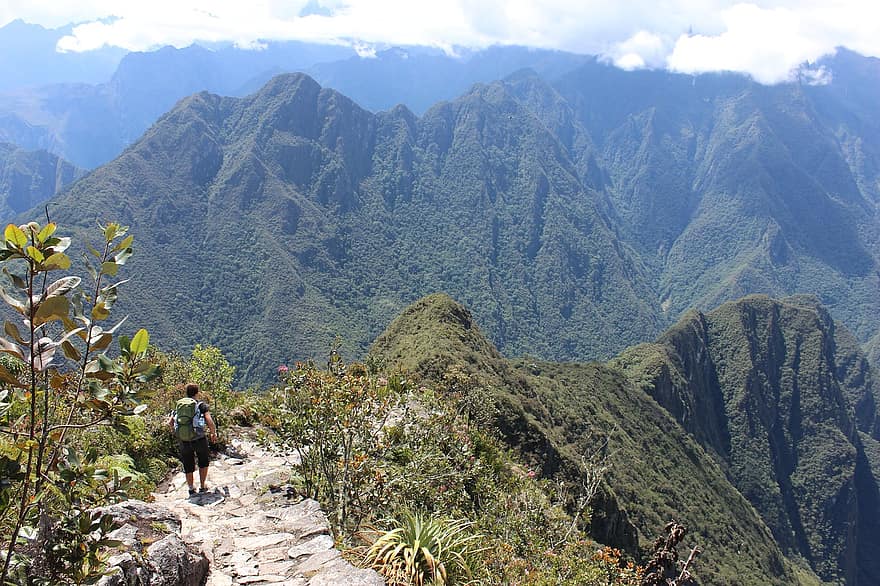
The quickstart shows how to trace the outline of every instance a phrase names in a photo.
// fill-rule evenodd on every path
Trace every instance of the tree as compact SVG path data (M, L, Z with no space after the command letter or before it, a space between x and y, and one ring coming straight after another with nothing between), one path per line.
M0 336L0 351L6 355L0 366L0 432L5 440L0 462L0 522L4 532L0 584L5 584L13 572L20 573L28 561L18 554L22 540L37 538L41 526L44 539L53 533L64 536L65 543L57 542L49 554L77 553L64 559L55 569L69 578L55 576L56 580L82 581L98 564L97 551L111 524L87 511L84 503L94 491L80 488L98 482L113 483L105 471L93 465L97 456L79 448L73 438L98 425L112 425L125 433L127 417L145 410L143 384L158 375L158 368L145 359L150 337L142 328L132 337L118 335L119 356L109 357L107 352L122 323L104 329L123 281L114 279L132 253L133 236L126 235L128 229L113 222L101 227L103 245L100 250L88 245L89 254L83 254L85 270L92 279L86 291L79 276L67 275L50 281L50 275L72 267L67 252L71 238L56 236L56 224L7 225L0 248L0 262L8 287L0 287L0 297L18 318L3 322L4 336ZM80 543L70 548L71 539Z

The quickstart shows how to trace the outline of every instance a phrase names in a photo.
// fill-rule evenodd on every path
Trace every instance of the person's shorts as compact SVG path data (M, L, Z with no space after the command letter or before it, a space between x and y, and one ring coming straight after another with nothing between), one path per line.
M180 441L180 458L186 473L190 473L194 472L197 458L199 468L207 468L209 464L210 456L209 446L207 437L203 437L189 442Z

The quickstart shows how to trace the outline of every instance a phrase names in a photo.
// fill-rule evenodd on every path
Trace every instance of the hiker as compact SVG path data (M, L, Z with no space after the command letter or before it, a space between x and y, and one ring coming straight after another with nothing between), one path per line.
M207 492L206 482L210 457L208 439L206 435L206 430L212 441L216 441L216 429L207 404L196 399L200 389L197 384L190 383L186 385L186 398L179 399L168 421L169 426L180 441L179 456L184 468L190 496L195 495L196 491L194 483L195 460L198 460L200 486L199 492L203 493Z

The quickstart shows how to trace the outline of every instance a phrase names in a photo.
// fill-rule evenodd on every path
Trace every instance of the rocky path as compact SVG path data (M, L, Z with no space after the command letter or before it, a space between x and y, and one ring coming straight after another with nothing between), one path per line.
M184 541L201 549L211 564L206 586L254 585L265 586L383 585L385 581L373 571L356 568L342 558L334 546L327 519L313 499L301 500L287 484L294 456L269 452L250 439L237 439L232 442L228 455L221 455L211 462L208 480L209 492L189 497L183 473L178 473L164 492L155 494L155 502L177 513L181 519L180 535Z

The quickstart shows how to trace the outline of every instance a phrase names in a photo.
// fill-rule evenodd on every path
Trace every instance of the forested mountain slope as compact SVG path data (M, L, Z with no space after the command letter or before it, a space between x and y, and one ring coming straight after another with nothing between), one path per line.
M266 379L278 364L293 358L322 354L334 336L341 333L356 355L402 307L427 293L443 288L472 305L497 345L506 353L534 352L566 358L610 353L659 330L656 308L638 260L617 239L555 137L499 85L478 88L453 102L440 104L418 119L403 107L375 115L301 74L277 77L255 95L240 100L201 93L182 102L116 160L92 173L56 202L56 218L66 224L91 225L97 216L136 226L140 252L127 308L170 346L184 347L197 342L216 344L233 357L246 379Z
M811 579L807 564L825 581L855 585L876 584L880 575L875 553L880 537L880 500L878 496L876 385L873 372L847 332L832 321L825 310L808 298L771 299L758 295L723 305L708 313L691 312L654 343L634 346L606 364L559 364L530 359L504 360L482 335L472 314L444 295L432 295L408 307L373 344L369 357L381 363L401 366L430 380L440 380L452 365L465 369L491 390L498 408L495 423L510 443L535 458L545 475L577 480L584 457L606 442L608 491L594 505L593 530L597 538L626 548L633 529L644 546L664 521L674 517L691 527L691 540L703 546L697 574L702 584L802 583Z
M670 518L684 523L690 528L688 544L699 544L704 551L695 570L701 584L797 584L798 571L783 555L760 516L726 478L722 468L643 387L629 380L615 364L552 363L533 359L504 360L483 335L474 316L445 295L431 295L408 307L371 346L370 358L389 367L400 366L428 380L441 380L451 366L462 368L488 389L497 409L494 424L509 443L530 457L544 476L579 483L585 461L603 445L608 468L604 490L591 505L591 531L598 540L636 553L636 544L646 549Z
M145 297L149 317L174 345L186 346L207 338L264 379L273 362L320 352L334 334L343 334L355 355L396 311L427 292L443 290L470 304L495 344L508 356L525 352L553 359L608 357L629 344L651 338L690 307L706 308L747 293L814 294L871 349L880 323L877 202L878 122L869 101L880 78L875 61L841 52L832 64L838 84L761 86L734 75L692 77L651 71L625 72L593 61L552 85L525 70L502 82L476 86L455 101L438 103L419 119L403 106L375 115L301 74L278 77L250 97L238 99L199 94L180 103L119 158L99 170L61 202L69 219L119 214L139 228L153 264L143 276L158 289ZM264 333L281 333L292 343L267 352ZM183 250L194 241L208 247L194 257ZM185 279L188 290L170 292Z
M599 64L588 64L549 87L535 77L511 80L522 104L540 114L566 146L584 182L603 194L609 216L622 241L638 250L666 316L673 319L690 307L712 308L720 302L751 293L782 294L813 293L865 343L876 338L880 324L880 301L877 265L880 230L877 214L880 191L880 119L875 105L880 99L880 61L841 51L825 64L834 79L827 85L800 83L763 86L736 75L685 76L656 71L625 72Z
M880 565L875 554L880 541L880 494L878 490L877 461L871 461L878 448L877 391L874 374L848 332L835 324L826 311L812 299L799 297L775 301L760 295L722 305L709 313L691 312L653 344L633 346L613 362L669 411L723 469L728 479L755 506L785 553L806 560L822 579L853 584L876 584L880 579Z

